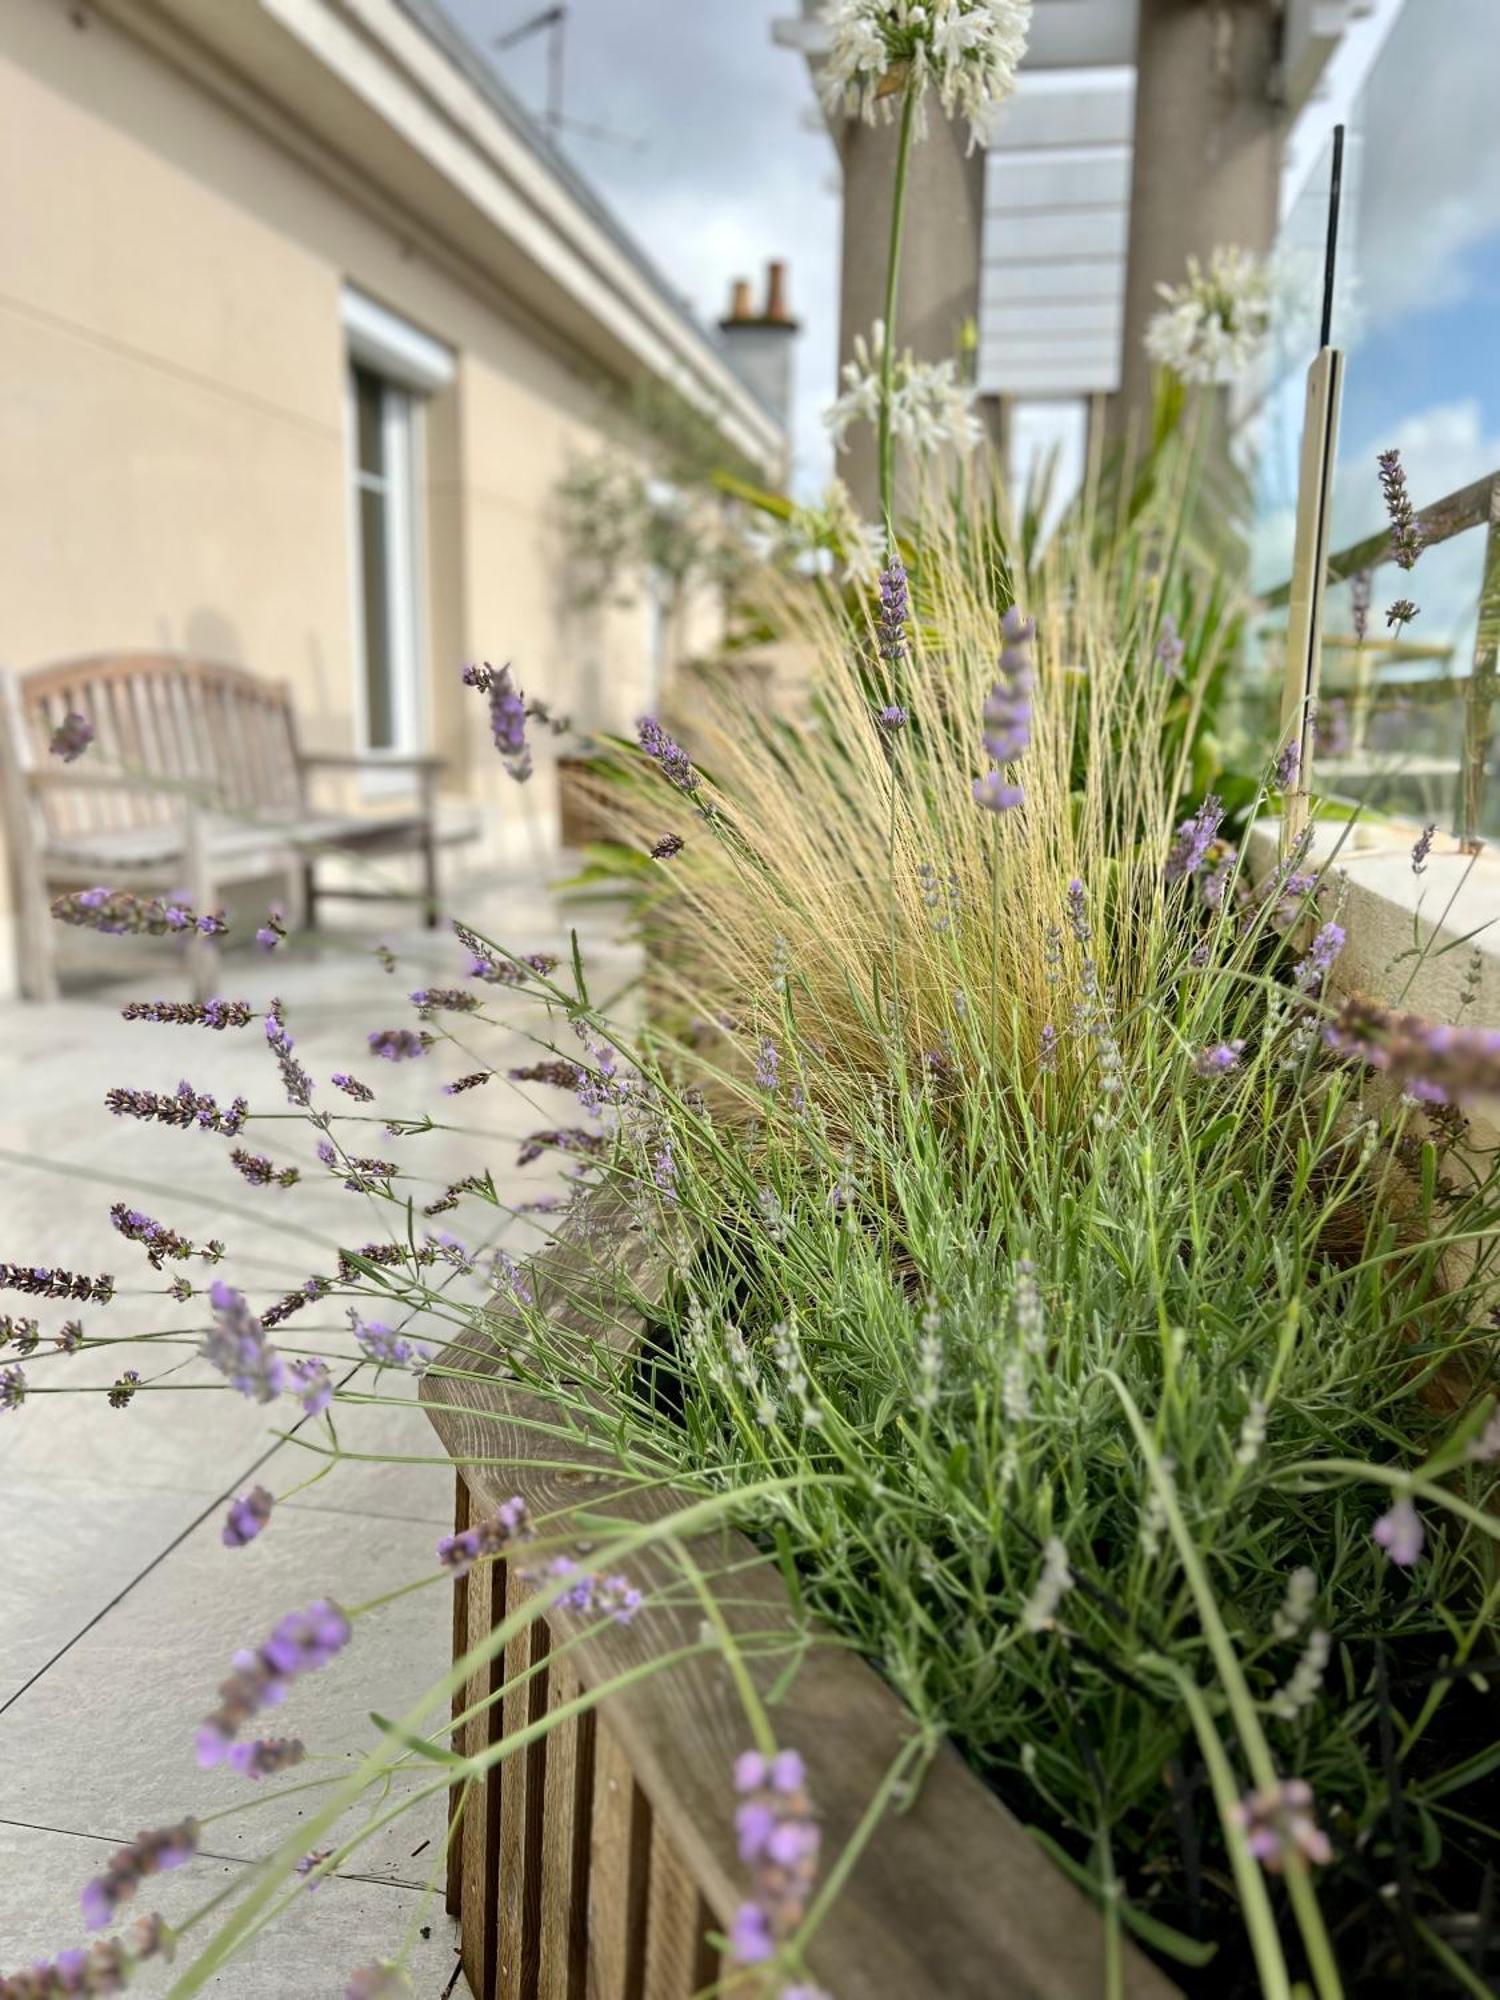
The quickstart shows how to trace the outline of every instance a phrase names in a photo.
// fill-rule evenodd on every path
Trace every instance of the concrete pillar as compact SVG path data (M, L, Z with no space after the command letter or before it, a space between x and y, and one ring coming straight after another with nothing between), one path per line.
M984 176L984 148L968 153L968 121L947 121L933 95L928 95L928 134L912 143L896 325L896 344L925 360L958 359L964 322L978 319ZM843 231L841 272L840 365L850 357L855 335L869 336L872 324L882 316L899 125L847 120L839 137L843 174ZM834 467L866 518L878 515L877 449L873 427L861 424L852 429Z
M1122 381L1113 416L1118 433L1133 421L1142 436L1149 422L1151 366L1142 344L1146 325L1160 304L1156 285L1181 281L1189 254L1204 258L1218 245L1234 245L1264 255L1275 235L1284 118L1276 90L1280 8L1276 0L1140 0Z

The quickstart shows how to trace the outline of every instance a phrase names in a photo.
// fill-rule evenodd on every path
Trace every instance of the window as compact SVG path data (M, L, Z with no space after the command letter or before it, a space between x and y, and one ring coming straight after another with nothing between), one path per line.
M349 355L348 405L356 683L353 702L361 747L374 753L409 754L423 747L425 730L426 619L423 592L420 462L425 399L450 384L455 370L451 351L362 293L346 287L342 310Z
M410 752L419 746L421 734L421 677L416 575L417 541L413 502L413 399L410 393L357 362L351 365L351 381L358 635L362 669L362 746L374 752Z

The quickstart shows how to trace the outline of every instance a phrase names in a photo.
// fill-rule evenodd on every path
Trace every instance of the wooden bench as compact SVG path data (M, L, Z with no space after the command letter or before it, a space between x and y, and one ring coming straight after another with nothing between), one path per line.
M134 654L78 660L0 679L0 788L19 900L21 989L26 998L55 997L57 926L48 909L52 895L97 885L184 896L195 909L213 909L220 888L268 875L285 875L294 923L312 925L321 899L375 899L381 891L329 886L317 880L316 855L335 850L364 856L412 850L420 854L426 922L436 924L438 830L435 793L440 761L432 757L308 753L299 747L291 689L238 668L167 655ZM417 809L370 815L319 810L310 797L309 775L318 770L378 769L412 772L418 795ZM52 732L70 711L85 716L95 731L94 745L73 764L48 755ZM213 939L199 936L188 944L197 998L214 992L218 957ZM463 838L476 829L471 822L446 829L443 838Z
M750 1733L725 1657L702 1643L705 1617L678 1564L657 1544L620 1565L648 1600L628 1625L549 1606L469 1675L454 1698L455 1750L474 1758L665 1653L698 1646L697 1656L644 1675L565 1718L453 1794L447 1906L460 1922L462 1962L476 2000L692 2000L732 1971L717 1947L748 1887L736 1850L731 1770ZM808 1973L846 2000L1094 2000L1112 1989L1124 2000L1180 2000L1177 1989L1129 1940L1119 1939L1118 1985L1110 1988L1104 1919L949 1747L940 1746L907 1808L885 1811L807 1950ZM526 1344L526 1330L508 1303L496 1301L492 1333L471 1334L448 1346L422 1379L421 1401L457 1467L457 1531L489 1518L518 1491L549 1540L588 1568L615 1533L673 1514L695 1496L629 1479L550 1402L505 1377L501 1348ZM802 1752L823 1831L823 1874L833 1867L916 1731L912 1717L886 1683L824 1631L796 1658L801 1635L780 1572L739 1533L719 1528L684 1543L739 1642L781 1746ZM579 1350L634 1368L644 1322L632 1302L659 1297L668 1262L604 1196L592 1205L588 1229L565 1236L531 1273L535 1303ZM457 1662L526 1602L534 1586L519 1563L489 1559L455 1583L453 1646ZM726 1990L751 1998L761 1986L741 1975Z

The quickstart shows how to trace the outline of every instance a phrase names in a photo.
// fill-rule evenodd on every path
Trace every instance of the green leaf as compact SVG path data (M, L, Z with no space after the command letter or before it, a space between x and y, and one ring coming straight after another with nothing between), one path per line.
M445 1748L407 1731L398 1724L375 1712L370 1712L369 1719L383 1735L392 1738L426 1759L451 1768L468 1769L467 1760Z

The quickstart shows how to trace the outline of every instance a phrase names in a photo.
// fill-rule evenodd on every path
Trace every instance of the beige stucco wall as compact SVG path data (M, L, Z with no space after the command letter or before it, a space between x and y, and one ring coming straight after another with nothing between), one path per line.
M550 496L571 450L589 446L601 414L600 384L547 331L508 316L505 301L464 285L391 224L115 27L56 0L8 0L0 19L0 387L0 548L5 551L0 660L17 669L95 651L162 647L235 662L292 681L311 744L352 747L354 678L340 294L348 280L455 348L457 379L426 410L424 465L430 730L457 787L486 801L489 858L543 848L552 839L553 793L547 764L524 791L502 780L489 750L482 703L455 681L463 658L513 659L523 687L596 725L622 726L650 695L645 607L581 622L569 614ZM0 993L9 988L9 870L0 889Z

